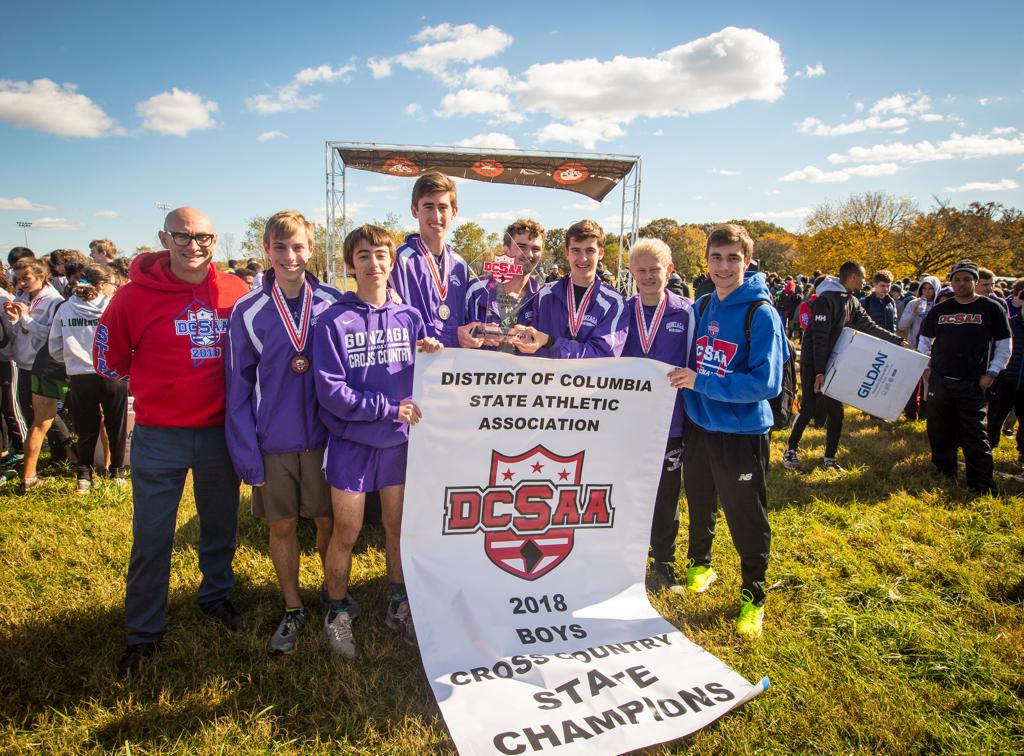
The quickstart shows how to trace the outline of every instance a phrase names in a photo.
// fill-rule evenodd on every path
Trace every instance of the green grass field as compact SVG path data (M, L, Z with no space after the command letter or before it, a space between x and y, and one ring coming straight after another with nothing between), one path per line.
M656 595L654 604L681 630L753 681L768 674L772 690L666 752L1022 752L1024 740L1024 485L1006 480L1004 496L973 498L962 488L941 487L931 476L922 424L884 425L850 410L840 460L848 471L792 473L775 464L771 478L773 549L764 638L744 644L731 631L738 593L738 562L722 519L715 554L720 581L700 598ZM199 579L195 547L198 525L190 495L181 507L173 563L168 632L161 651L139 678L127 684L116 679L115 666L124 644L122 617L124 576L131 539L131 494L105 482L81 498L72 493L74 480L65 476L21 497L12 481L0 490L0 752L51 753L84 751L221 753L265 752L428 753L454 750L416 655L383 627L384 578L382 533L371 530L357 552L352 585L365 610L355 629L364 656L353 664L331 657L320 627L319 572L310 529L303 530L303 587L313 618L296 655L270 659L264 649L281 611L263 525L248 515L248 489L243 490L234 602L246 617L246 631L234 636L199 613L193 598ZM803 460L820 457L824 432L807 431ZM997 470L1013 471L1013 444L1006 439L997 451ZM773 461L781 459L782 439L772 446ZM685 522L678 554L685 556Z

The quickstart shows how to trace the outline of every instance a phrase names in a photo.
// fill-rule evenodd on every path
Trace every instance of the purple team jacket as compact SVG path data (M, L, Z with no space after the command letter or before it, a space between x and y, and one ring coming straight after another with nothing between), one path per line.
M421 316L426 329L426 335L436 338L448 347L458 347L457 329L466 322L466 297L470 276L469 268L463 258L446 245L442 261L449 272L447 296L445 301L450 311L448 319L439 318L438 311L441 301L438 290L424 256L417 243L420 238L418 234L411 234L397 250L396 260L389 282L405 303L414 308ZM443 279L444 269L438 271Z
M621 356L629 323L623 297L613 288L597 281L595 290L583 316L583 322L576 338L572 336L569 327L567 304L567 287L571 285L571 276L567 275L560 280L546 284L541 289L535 301L533 326L539 331L553 337L552 345L537 351L536 356L554 358L584 358Z
M667 302L663 316L648 353L643 352L640 334L641 325L637 322L635 305L639 298L639 294L627 300L626 307L629 317L628 334L621 354L625 357L637 357L655 359L679 367L688 366L689 349L692 342L695 325L691 300L666 290ZM682 437L685 409L682 390L678 390L676 398L668 438ZM645 308L645 317L649 328L656 308Z
M235 305L229 320L229 358L226 362L226 397L225 430L228 448L236 472L245 483L254 484L265 483L263 455L295 452L325 448L327 441L327 430L319 419L313 369L299 375L291 369L291 360L296 352L272 298L273 270L266 272L262 286L239 299ZM317 317L342 298L341 291L321 283L308 272L305 279L313 288L311 323L303 353L312 360L313 332Z
M313 351L316 392L320 408L320 416L331 436L378 448L386 448L408 442L408 424L396 421L400 402L412 397L416 341L428 335L422 317L413 307L388 301L379 309L362 301L352 292L346 292L338 303L321 316L315 330Z

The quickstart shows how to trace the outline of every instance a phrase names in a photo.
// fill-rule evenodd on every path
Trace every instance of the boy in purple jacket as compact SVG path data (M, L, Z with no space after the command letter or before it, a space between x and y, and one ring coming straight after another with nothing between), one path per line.
M498 274L472 280L467 293L467 319L471 327L479 325L491 328L463 347L485 346L509 353L515 353L514 345L501 335L508 334L515 324L531 325L534 313L534 302L540 287L533 274L543 255L545 231L537 221L520 218L508 226L504 235L503 256L514 258L517 267L506 281Z
M523 353L552 358L581 358L621 356L628 325L624 299L614 288L602 283L596 275L598 261L603 257L605 234L595 221L585 220L574 224L566 231L565 242L570 275L542 287L535 301L533 326L516 325L513 329L515 347Z
M296 211L282 211L272 216L265 225L264 248L272 267L259 287L238 300L232 312L229 326L230 358L226 363L226 438L235 471L244 482L252 485L252 514L265 520L269 527L269 548L286 610L268 645L271 653L289 653L295 650L298 635L307 621L299 591L299 549L296 530L298 516L311 518L316 525L318 550L323 561L332 526L330 493L321 470L328 432L318 417L312 362L312 325L318 316L341 298L341 292L320 282L305 269L314 247L314 226Z
M323 623L331 649L349 660L357 656L352 630L353 613L346 597L354 545L362 526L366 491L379 491L386 538L385 549L390 598L385 623L415 646L415 633L405 589L400 554L400 536L409 428L421 419L421 412L411 399L416 349L432 352L443 348L438 340L428 336L422 317L412 306L392 302L386 290L397 252L386 230L366 224L352 231L344 241L344 260L356 278L357 292L348 292L318 320L314 337L315 382L321 417L330 434L323 469L331 488L334 522L325 565L330 606Z
M449 347L474 345L466 319L466 297L470 274L468 266L462 257L450 249L445 239L458 210L456 186L451 178L439 172L431 172L423 175L414 183L411 210L419 225L419 233L409 235L397 251L390 283L403 302L413 307L421 316L428 336L436 338Z
M677 367L687 366L694 325L690 300L665 290L669 274L674 270L668 245L659 239L641 238L630 249L629 266L638 288L638 294L626 301L629 324L622 356L656 359ZM675 571L675 542L679 527L679 503L681 480L683 422L685 413L682 391L678 391L676 399L655 504L650 541L653 560L651 575L654 582L674 593L683 593Z

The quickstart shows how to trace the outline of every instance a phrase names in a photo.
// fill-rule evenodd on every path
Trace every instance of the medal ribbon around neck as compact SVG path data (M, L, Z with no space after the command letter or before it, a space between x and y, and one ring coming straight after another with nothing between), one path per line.
M443 280L437 268L433 255L423 242L421 238L417 237L416 240L417 245L422 252L442 302L446 300L448 291L449 267L446 263L445 266ZM442 262L444 262L444 250L442 250Z
M663 292L658 306L655 312L649 330L645 321L641 298L638 295L635 304L640 339L642 348L645 354L649 353L665 311L667 303L667 297Z
M576 307L574 285L568 275L568 295L567 300L569 328L571 335L575 338L582 325L584 315L597 285L597 279L589 286L581 301L579 308Z
M289 310L283 293L276 279L272 291L272 298L284 324L290 340L297 352L301 353L307 341L311 316L312 288L307 281L304 281L302 300L302 305L299 315L299 327L297 328Z

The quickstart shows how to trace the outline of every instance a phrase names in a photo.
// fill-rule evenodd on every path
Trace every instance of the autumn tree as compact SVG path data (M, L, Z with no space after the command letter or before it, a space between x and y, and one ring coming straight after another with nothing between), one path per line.
M473 221L468 221L459 225L452 234L450 242L452 249L464 258L475 274L480 275L483 263L486 258L488 250L488 241L485 229Z
M914 277L932 273L944 276L958 260L968 258L995 271L1019 270L1021 246L1024 241L1024 224L1020 211L1005 208L999 203L972 203L961 209L939 201L936 207L928 213L918 216L899 239L899 252Z

